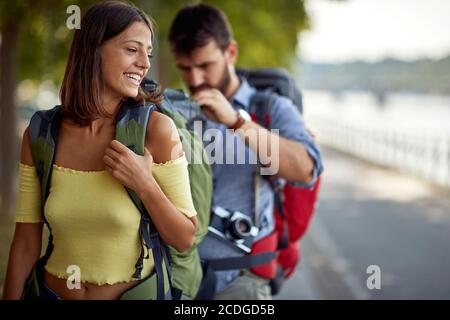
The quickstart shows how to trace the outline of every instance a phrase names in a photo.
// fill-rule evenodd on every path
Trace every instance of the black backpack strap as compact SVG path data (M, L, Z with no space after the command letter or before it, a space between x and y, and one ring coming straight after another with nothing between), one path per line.
M210 300L214 299L217 283L217 276L213 268L209 266L209 262L207 261L202 261L203 276L202 279L197 295L195 298L197 300Z
M59 131L61 123L61 116L58 105L52 109L36 112L31 118L29 126L29 130L31 149L33 160L36 167L37 173L41 183L41 194L44 203L47 198L49 193L53 164L59 137Z
M264 252L258 254L224 258L206 260L202 261L203 271L203 277L196 299L201 300L210 300L214 298L217 282L217 276L214 271L236 270L243 269L249 269L261 265L269 263L279 255L275 252Z
M266 264L270 262L277 257L278 254L275 252L264 252L258 254L226 258L214 259L208 261L209 267L216 271L220 271L238 269L249 269L261 265Z
M266 128L270 128L270 111L276 98L277 94L270 89L256 91L251 100L250 105L250 112L253 116L253 119L257 121L261 125ZM278 249L282 249L288 247L289 237L289 231L286 216L283 207L283 185L279 179L274 179L267 177L268 180L274 192L274 201L278 212L283 222L283 230L278 243Z
M269 179L269 182L274 192L274 199L278 214L279 214L283 224L283 228L281 236L278 241L278 249L283 249L288 247L289 243L289 231L287 218L284 212L283 205L283 186L279 179Z
M151 105L144 105L140 103L135 103L130 99L121 104L117 117L116 126L116 134L115 138L134 152L139 155L144 155L145 137L147 127L153 108ZM126 190L134 204L139 210L141 214L141 218L139 227L139 231L141 238L142 246L140 255L135 265L135 271L132 278L141 279L141 272L143 268L143 259L148 258L148 254L145 254L145 250L149 250L152 246L149 234L149 225L150 217L146 213L144 205L134 190L125 187Z
M270 288L271 290L271 294L272 296L276 295L280 292L283 285L285 281L284 271L280 265L277 265L275 278L271 279L269 283Z
M253 86L259 90L271 89L278 94L290 98L296 106L300 113L303 113L302 102L302 95L300 90L297 85L296 81L285 68L260 68L256 69L236 68L236 71L239 77L243 77Z
M170 251L167 245L163 242L161 242L162 248L162 256L165 263L168 274L169 283L170 287L170 293L169 291L167 295L166 293L166 298L167 300L170 295L170 299L175 300L181 300L183 290L182 290L173 286L173 275L171 266ZM156 230L156 228L153 229Z
M53 109L40 111L36 112L31 118L29 126L29 131L31 150L33 161L35 165L41 188L41 198L42 202L41 213L43 219L49 230L49 238L45 254L41 259L41 263L45 265L46 262L50 256L53 249L53 239L52 230L44 214L44 206L49 194L55 154L59 139L59 132L62 119L60 110L60 106L55 106Z
M165 260L164 256L165 250L163 249L162 242L154 224L150 221L150 237L152 245L152 250L155 268L157 276L157 300L165 300L164 279L163 260Z
M143 260L148 258L148 251L152 250L157 281L157 300L172 299L171 292L179 293L172 287L172 275L166 247L148 213L144 205L134 190L125 188L134 203L141 213L141 217L139 229L142 245L140 255L135 265L135 271L132 278L141 279L141 274L143 267ZM116 138L134 152L140 155L144 154L145 139L146 135L148 122L156 106L153 104L135 103L132 99L124 103L120 107L117 119ZM163 268L165 264L168 277L170 289L167 295L165 293L165 277ZM125 131L125 135L120 133Z

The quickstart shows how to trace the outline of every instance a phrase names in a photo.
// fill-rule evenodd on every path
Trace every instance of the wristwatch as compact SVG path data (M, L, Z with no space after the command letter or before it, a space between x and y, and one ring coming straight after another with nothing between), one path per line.
M235 123L228 128L234 130L241 128L244 123L251 120L251 117L249 113L243 109L239 109L236 113L237 115L237 119Z

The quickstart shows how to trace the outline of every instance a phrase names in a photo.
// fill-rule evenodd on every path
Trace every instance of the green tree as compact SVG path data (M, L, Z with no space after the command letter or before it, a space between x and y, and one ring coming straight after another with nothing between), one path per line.
M63 74L67 52L70 44L69 37L70 32L66 27L67 14L66 9L71 4L85 5L93 1L77 1L67 0L61 1L39 0L0 1L0 32L1 36L0 51L0 181L2 181L0 193L1 213L9 213L15 197L13 183L17 173L17 169L19 138L17 134L17 113L15 92L19 82L25 79L31 79L38 82L49 79L57 83L61 81Z
M234 37L237 41L239 46L239 65L251 67L259 67L282 66L291 68L298 43L298 33L308 28L309 24L303 0L261 0L231 1L207 0L202 2L214 5L222 9L228 17L233 30ZM156 56L157 60L158 70L154 70L156 76L163 85L179 85L177 72L174 66L167 39L170 25L178 10L188 4L200 2L198 1L168 0L162 2L149 2L148 12L154 17L158 24L157 44L158 52Z

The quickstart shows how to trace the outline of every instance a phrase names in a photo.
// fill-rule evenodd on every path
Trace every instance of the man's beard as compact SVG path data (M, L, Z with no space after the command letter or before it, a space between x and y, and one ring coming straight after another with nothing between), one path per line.
M226 64L220 81L218 85L216 86L212 86L206 83L204 83L200 85L195 87L189 85L189 89L192 95L202 90L209 89L216 89L220 91L224 96L231 80L230 72Z

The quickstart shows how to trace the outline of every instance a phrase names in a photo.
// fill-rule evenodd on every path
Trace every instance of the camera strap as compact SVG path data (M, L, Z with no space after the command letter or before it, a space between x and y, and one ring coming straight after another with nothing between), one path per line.
M263 253L252 255L248 255L235 257L215 259L208 260L208 266L217 271L229 270L238 269L247 269L252 268L256 266L265 264L270 262L278 256L278 252L263 252Z

